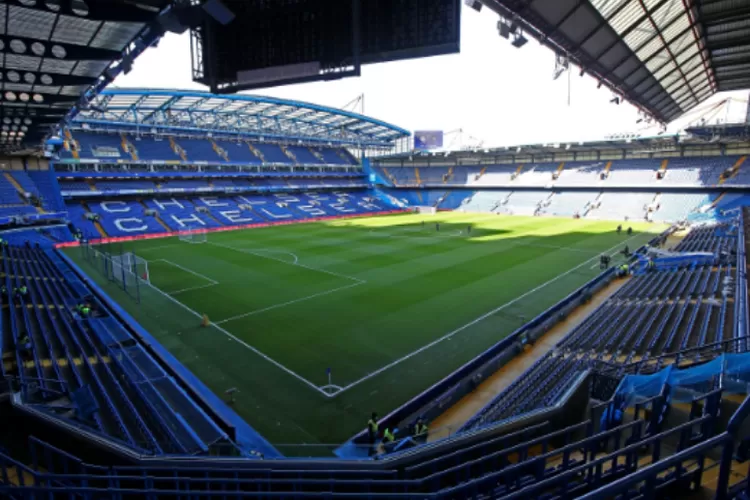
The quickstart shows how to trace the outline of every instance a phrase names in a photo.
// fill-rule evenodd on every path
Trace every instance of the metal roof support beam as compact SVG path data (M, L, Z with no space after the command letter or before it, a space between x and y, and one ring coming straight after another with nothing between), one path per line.
M651 43L658 35L654 34L636 48L632 50L632 54L628 54L613 65L613 69L604 73L604 77L611 74L624 63L632 57L638 58L637 53L644 47ZM655 57L660 54L660 51L656 51L643 60L639 59L643 65L647 67L648 63ZM673 40L677 40L691 29L692 25L682 30ZM677 16L663 28L665 31L671 27L675 22L679 20L680 16ZM610 46L610 48L600 54L605 54L617 44L615 43ZM638 23L642 22L645 18L640 20L639 19ZM637 84L630 87L632 88L637 87ZM658 68L657 70L652 73L658 73ZM626 35L624 32L623 39ZM686 48L690 48L689 44Z
M73 60L102 60L111 61L120 57L120 52L111 50L59 42L55 42L40 40L34 38L4 35L0 35L0 41L2 41L4 47L0 52L36 58L41 57L46 57L52 60L56 59L51 52L53 46L58 46L63 48L66 54L60 61ZM27 49L24 53L17 53L12 51L10 44L11 40L20 40L26 45ZM31 51L31 46L35 44L41 44L45 49L43 55L39 56Z
M646 12L633 22L623 33L618 35L616 40L594 57L599 57L608 52L620 43L625 43L623 40L653 12L660 8L670 0L661 0L654 5L651 10L646 10ZM619 8L608 17L605 20L606 25L611 28L610 21L625 7L630 3L626 1L621 4ZM596 28L579 43L579 47L581 47L595 34L599 31L603 24L599 24ZM625 58L624 60L618 63L615 67L617 67L628 58ZM637 50L633 50L634 54ZM654 38L648 40L649 42Z
M706 34L706 27L704 23L699 23L698 20L693 11L692 0L682 0L682 5L684 6L691 24L693 27L693 36L698 47L706 74L711 82L711 88L715 93L717 88L716 81L716 73L708 62L708 50L705 37L701 36L697 29L700 27L702 32ZM700 7L696 5L695 9L699 11Z
M645 77L641 79L632 86L634 89L641 85L645 81L649 78L654 78L655 82L645 89L639 93L642 95L646 95L655 85L661 86L661 82L655 79L652 74L650 74ZM675 55L677 59L688 50L693 47L689 44L681 50ZM662 77L662 81L668 77L680 68L676 67L665 73ZM666 61L653 71L654 74L659 73L663 67L673 61L669 60Z
M166 2L159 0L141 0L138 2L87 2L88 12L84 18L97 21L117 21L124 22L145 23L151 21L155 15L159 13L164 6ZM35 10L46 11L78 17L80 16L74 12L71 0L63 0L60 2L56 2L59 6L59 11L53 11L44 7L42 1L34 8Z

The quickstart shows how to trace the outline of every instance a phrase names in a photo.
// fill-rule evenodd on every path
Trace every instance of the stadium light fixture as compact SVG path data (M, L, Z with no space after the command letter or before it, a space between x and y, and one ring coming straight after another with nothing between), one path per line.
M500 19L497 23L497 27L499 35L503 38L508 39L510 38L510 28L508 24L502 19Z
M519 48L523 47L528 41L529 40L525 37L524 37L522 32L517 33L519 34L514 35L514 39L512 43L513 47Z
M478 0L464 0L464 4L471 8L477 12L481 12L482 7L483 7L482 3Z
M620 97L618 96L614 96L610 101L610 103L612 103L616 105L619 105L621 101Z

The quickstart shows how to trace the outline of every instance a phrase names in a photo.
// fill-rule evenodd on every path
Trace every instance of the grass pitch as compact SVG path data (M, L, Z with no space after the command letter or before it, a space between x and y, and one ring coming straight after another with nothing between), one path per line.
M386 414L498 341L596 275L600 253L616 255L626 243L633 250L664 228L658 225L633 223L634 235L615 234L617 222L478 214L443 213L436 215L402 215L352 219L209 234L206 244L190 244L171 238L109 246L109 252L131 251L148 260L151 283L161 291L141 287L140 306L94 270L77 249L67 250L73 259L168 349L220 396L229 388L239 388L234 409L285 453L284 443L338 444L363 427L371 410ZM207 314L214 325L209 328L199 327L201 314Z

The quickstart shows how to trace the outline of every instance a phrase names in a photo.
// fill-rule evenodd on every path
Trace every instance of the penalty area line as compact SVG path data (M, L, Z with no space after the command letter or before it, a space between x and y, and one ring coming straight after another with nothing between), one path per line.
M355 287L364 284L364 282L358 282L331 289L304 297L273 305L260 309L237 315L214 322L214 324L221 324L268 311L284 307L330 294L339 291Z
M169 295L174 295L187 292L192 291L203 289L215 286L220 283L209 283L209 284L190 287L173 291L164 291Z
M315 268L295 261L294 263L290 262L271 256L258 253L258 249L249 249L239 248L224 244L208 241L208 244L246 254L253 255L258 257L272 260L286 264L304 268L310 270L315 271L360 283L366 283L366 281L355 277L341 274L331 271L319 268ZM290 252L282 252L288 254Z
M591 257L580 264L536 287L467 323L460 327L402 357L391 362L357 380L346 385L329 397L337 396L369 379L374 377L430 348L479 323L532 294L555 282L561 278L570 274L583 267L597 257ZM604 251L605 253L610 252L624 243L622 242ZM639 235L635 235L627 240L624 240L627 242Z
M325 397L330 398L334 396L320 387L285 366L251 345L237 337L225 329L215 323L211 323L210 328L214 328L259 356L265 360L314 390ZM181 307L197 318L202 319L202 315L162 290L149 283L148 286L164 296L168 299Z
M220 284L219 282L209 277L178 264L166 259L156 259L153 261L161 261L171 265L184 271L194 275L203 279L207 281L212 285Z

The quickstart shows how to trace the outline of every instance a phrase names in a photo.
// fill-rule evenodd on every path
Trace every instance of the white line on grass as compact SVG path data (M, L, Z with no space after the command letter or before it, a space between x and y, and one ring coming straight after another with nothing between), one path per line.
M331 271L319 268L315 268L298 262L293 263L267 255L260 254L254 249L248 249L233 247L229 245L222 244L210 241L207 241L208 244L243 253L284 263L290 265L301 267L310 270L315 271L350 280L360 283L364 283L367 281L355 277L341 274Z
M305 378L288 368L249 344L240 339L217 324L213 323L211 326L258 355L267 361L300 381L326 397L332 397L330 394ZM202 319L202 315L160 289L148 283L149 286L198 318Z
M211 284L201 285L172 291L164 292L169 294L170 295L174 295L191 291L208 288L211 287L215 286L219 283L209 283Z
M493 315L565 276L584 266L597 257L592 257L573 268L532 289L508 302L482 315L468 323L429 343L406 355L380 368L357 380L343 387L338 391L331 394L331 398L379 374L404 361L409 359L441 342L446 340ZM622 244L622 242L605 251L608 252ZM634 235L625 242L627 242L639 235Z
M156 259L153 261L161 261L167 263L184 271L199 277L209 282L213 285L219 284L219 282L209 277L197 272L178 264L166 259Z
M531 243L529 244L522 244L519 246L527 246L532 247L552 249L566 251L589 254L589 255L594 254L598 254L600 253L591 250L581 249L572 247L556 246L552 245L538 244Z
M364 284L364 282L356 282L351 284L335 288L328 290L304 297L266 307L261 309L256 310L234 316L214 322L214 324L221 324L238 319L250 316L297 303L309 300L314 298L323 296L342 290L355 287Z
M298 256L294 253L283 250L273 249L268 249L265 248L261 249L253 249L254 252L261 253L269 253L274 254L272 253L287 255L293 257L294 261L292 262L285 262L292 264L297 264L299 260ZM276 259L280 261L282 259Z

